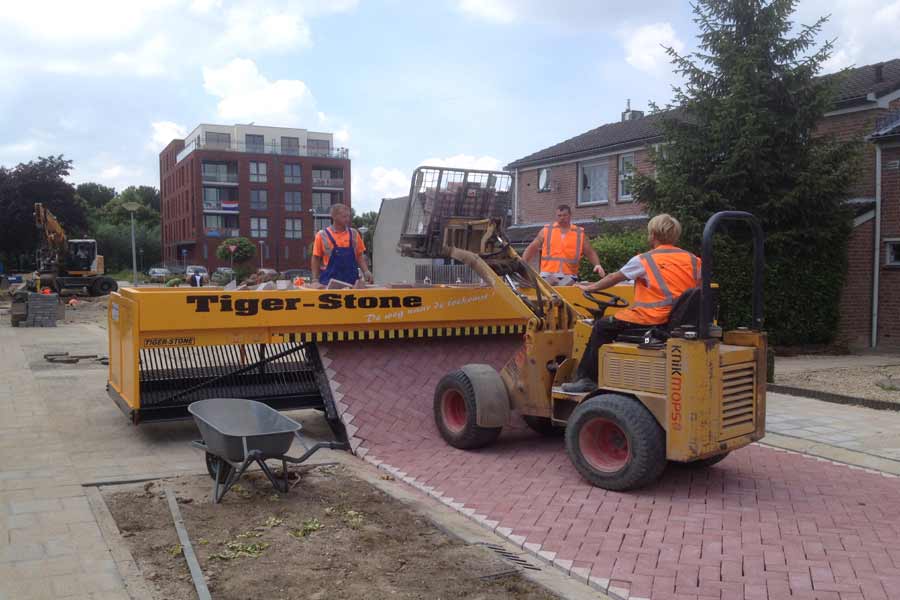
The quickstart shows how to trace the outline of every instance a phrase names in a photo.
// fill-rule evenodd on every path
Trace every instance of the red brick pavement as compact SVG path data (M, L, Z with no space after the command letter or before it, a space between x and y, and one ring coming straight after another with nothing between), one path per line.
M513 424L493 447L477 451L460 451L447 446L436 432L431 409L434 386L444 374L470 361L502 365L521 340L506 338L467 338L462 339L331 344L324 350L331 380L357 453L581 579L619 598L876 600L900 597L900 480L867 471L756 445L737 451L719 465L701 472L671 467L658 486L630 493L609 492L586 484L570 464L560 440L547 440Z

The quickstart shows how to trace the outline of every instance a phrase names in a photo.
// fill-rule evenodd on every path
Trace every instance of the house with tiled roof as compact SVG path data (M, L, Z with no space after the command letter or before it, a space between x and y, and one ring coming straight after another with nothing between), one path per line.
M849 265L839 340L851 347L900 347L900 187L898 163L900 142L900 58L852 69L837 81L833 105L817 129L819 133L833 135L840 139L866 139L864 163L848 200L855 207L856 216L849 248ZM508 233L515 244L526 245L543 224L554 219L556 205L567 204L573 208L573 221L596 233L596 219L642 226L646 219L644 208L633 198L631 184L635 172L651 172L650 148L662 141L661 114L646 115L628 106L617 123L611 122L508 163L506 168L515 174L513 225Z

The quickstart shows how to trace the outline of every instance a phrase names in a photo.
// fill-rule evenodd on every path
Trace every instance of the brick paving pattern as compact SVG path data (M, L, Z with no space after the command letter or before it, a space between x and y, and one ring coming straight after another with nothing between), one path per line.
M543 439L520 426L509 427L494 447L468 452L452 449L441 440L432 419L432 393L440 376L468 362L486 362L499 368L512 353L521 338L331 344L324 351L334 391L357 453L574 575L617 598L877 600L900 597L900 479L789 452L754 445L733 454L720 464L703 472L671 467L658 486L630 493L609 492L586 484L571 466L560 439Z

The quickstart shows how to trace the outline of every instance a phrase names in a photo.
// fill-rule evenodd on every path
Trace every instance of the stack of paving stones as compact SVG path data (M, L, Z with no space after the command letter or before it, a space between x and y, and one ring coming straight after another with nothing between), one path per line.
M29 293L28 297L26 317L24 321L20 322L20 326L29 327L56 327L57 323L58 309L58 294L52 294Z

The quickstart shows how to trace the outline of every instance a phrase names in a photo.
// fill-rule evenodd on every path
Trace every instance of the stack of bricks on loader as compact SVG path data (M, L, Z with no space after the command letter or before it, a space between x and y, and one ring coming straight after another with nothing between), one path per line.
M31 327L56 327L57 323L59 307L58 294L51 294L29 293L28 296L25 319L19 322L18 326Z

